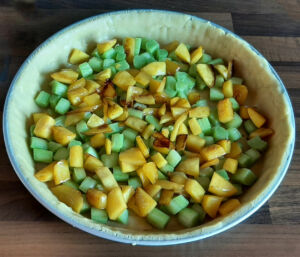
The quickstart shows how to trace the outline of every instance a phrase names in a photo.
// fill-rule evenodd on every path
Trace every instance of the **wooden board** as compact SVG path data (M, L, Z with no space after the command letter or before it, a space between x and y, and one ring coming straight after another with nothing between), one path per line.
M49 212L36 201L21 183L13 170L6 154L4 143L1 135L0 140L0 257L13 256L135 256L244 256L299 256L300 246L300 139L297 138L294 156L288 172L280 187L269 201L253 215L240 225L217 236L190 244L166 247L142 247L120 244L95 237L78 230L63 222ZM15 1L0 1L0 115L2 113L5 96L14 75L24 60L40 43L60 29L83 18L108 11L121 9L144 8L166 9L186 12L210 20L239 34L253 45L272 63L286 85L295 109L297 128L300 127L300 8L298 0L234 1L179 1L175 0L123 1L118 0L102 1L81 0L77 1L64 0L60 1L39 0L33 5L20 4Z

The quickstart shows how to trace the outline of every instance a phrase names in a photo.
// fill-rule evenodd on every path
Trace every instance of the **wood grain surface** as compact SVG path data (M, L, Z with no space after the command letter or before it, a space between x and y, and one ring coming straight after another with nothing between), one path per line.
M144 247L121 244L95 237L78 230L63 222L49 212L36 201L25 188L15 174L7 156L1 132L0 141L0 257L15 256L132 256L232 256L300 256L300 140L297 133L296 145L293 159L286 177L279 188L268 202L246 221L224 233L208 239L188 244L166 247ZM0 0L0 111L1 117L6 94L14 75L27 56L41 43L58 30L83 18L109 11L125 9L146 8L165 9L184 12L208 19L237 33L253 45L272 63L287 87L294 107L296 119L296 128L300 126L300 0L266 0L238 1L232 0L224 1L216 0L208 1L188 0L184 1L174 0L123 1L119 0L102 1L82 0L73 1L67 0L56 1L46 0L30 1L34 4L26 4L22 1Z

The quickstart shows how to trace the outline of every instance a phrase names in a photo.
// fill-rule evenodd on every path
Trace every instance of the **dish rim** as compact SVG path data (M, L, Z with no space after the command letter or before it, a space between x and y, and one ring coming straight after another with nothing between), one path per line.
M7 153L15 172L28 191L33 195L36 200L52 213L70 225L95 236L114 241L124 243L135 245L154 246L160 246L180 244L191 242L213 236L231 228L242 222L259 209L273 194L279 186L285 175L288 169L293 155L295 142L295 122L294 113L290 98L286 89L281 79L273 67L259 51L246 41L239 36L227 29L213 22L193 15L175 11L148 9L133 9L129 10L124 10L108 12L92 16L78 21L60 30L48 38L39 45L35 49L26 59L22 64L15 75L11 83L6 96L3 111L3 128L4 140ZM251 208L247 214L238 218L234 221L221 227L216 228L215 230L205 234L201 234L194 236L189 236L184 238L160 241L162 240L133 240L128 238L115 236L108 234L104 232L77 222L64 215L65 214L53 206L49 205L47 201L37 193L23 174L18 162L15 159L8 133L7 115L8 104L15 86L15 84L21 75L25 67L29 64L31 59L36 55L40 48L47 46L48 42L54 39L69 30L92 20L101 18L105 16L116 15L126 13L136 13L143 12L161 13L187 15L194 19L204 22L208 22L213 26L231 35L244 42L256 54L267 61L268 67L277 80L285 98L290 112L291 127L293 133L291 143L288 147L289 154L284 164L283 169L279 171L273 188L270 189L265 198L261 199L259 203Z

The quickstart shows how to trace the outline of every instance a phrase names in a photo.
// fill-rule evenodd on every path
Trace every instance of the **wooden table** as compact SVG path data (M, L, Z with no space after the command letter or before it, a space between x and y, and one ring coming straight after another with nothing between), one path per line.
M13 256L135 256L270 256L300 256L300 156L299 139L297 138L294 157L288 173L280 187L273 196L261 209L240 225L215 237L189 244L167 247L140 247L121 244L95 237L74 228L58 219L38 203L24 187L15 174L7 157L2 136L0 140L0 257ZM296 0L268 0L236 1L232 0L222 1L215 0L209 1L171 1L149 0L144 3L138 0L126 1L115 0L103 1L80 0L76 1L55 1L39 0L32 4L23 4L18 1L1 0L0 5L0 110L2 115L5 96L14 75L21 64L34 48L55 32L67 25L86 17L113 10L136 8L149 8L166 9L187 12L213 21L235 32L252 44L271 62L285 83L294 105L297 127L300 127L300 3Z

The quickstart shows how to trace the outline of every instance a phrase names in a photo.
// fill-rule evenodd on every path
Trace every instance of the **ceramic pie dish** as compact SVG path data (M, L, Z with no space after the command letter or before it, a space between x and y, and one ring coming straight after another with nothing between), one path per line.
M76 23L60 31L41 44L27 59L19 70L11 84L4 107L3 124L4 137L9 157L14 168L21 181L36 199L51 212L66 222L79 229L100 237L121 242L142 245L168 245L189 242L205 238L217 234L234 226L248 217L269 199L281 182L287 170L292 156L295 139L295 124L292 106L284 85L272 67L261 54L245 41L231 32L213 23L193 16L173 12L149 10L132 10L104 14L92 17ZM245 79L246 85L250 88L249 102L258 106L269 118L269 125L276 131L269 143L269 148L260 164L261 174L258 180L241 198L241 207L231 214L190 229L174 229L161 231L153 230L138 220L131 219L127 228L121 225L113 226L99 224L74 212L68 206L58 201L45 184L38 181L34 176L34 163L28 145L28 121L30 114L39 110L34 102L34 97L41 87L48 82L45 75L65 64L71 49L76 48L84 50L91 50L97 42L113 38L123 38L128 36L153 38L163 44L176 40L195 46L202 45L211 55L235 61L235 72Z

